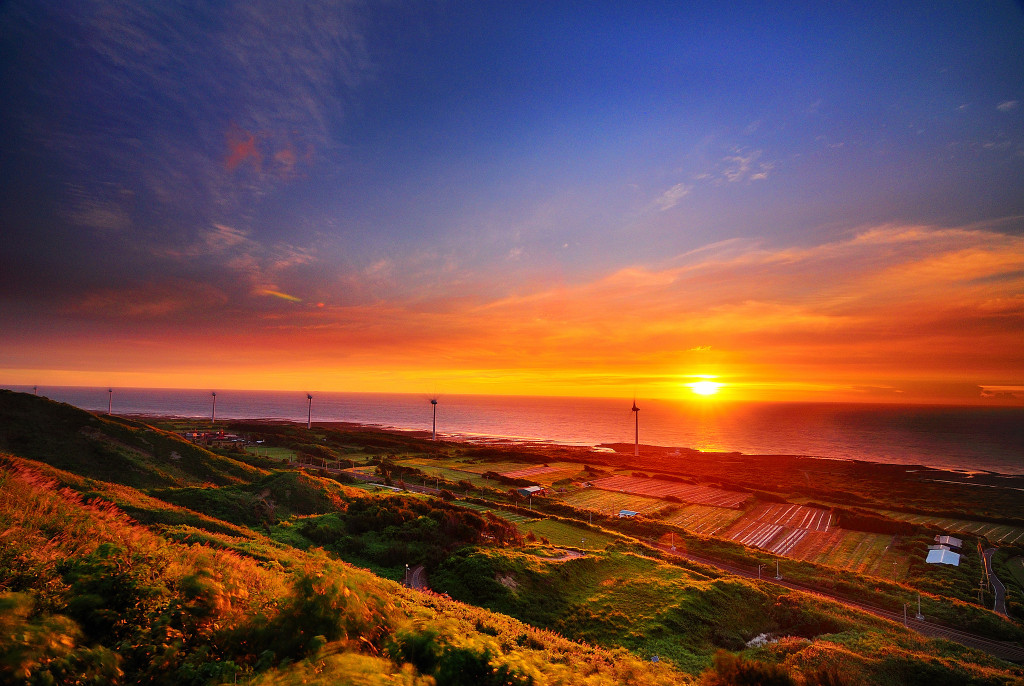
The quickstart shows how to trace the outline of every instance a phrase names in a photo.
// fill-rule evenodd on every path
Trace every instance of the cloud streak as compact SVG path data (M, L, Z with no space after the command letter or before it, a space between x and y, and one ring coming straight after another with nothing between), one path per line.
M728 241L658 264L619 269L595 280L486 301L453 297L431 302L405 297L366 304L270 309L261 317L259 343L251 342L248 357L278 360L301 337L303 353L291 354L293 372L304 364L334 369L412 370L428 358L440 373L456 378L492 374L510 384L516 369L521 383L543 383L545 375L581 392L628 378L658 379L708 374L756 394L783 389L828 389L837 398L885 392L898 395L922 380L983 386L985 398L1007 398L999 382L1024 372L1019 333L1024 329L1024 238L979 229L885 226L863 230L842 240L810 246L769 246L753 241ZM221 341L251 320L251 313L230 314L224 294L212 289L176 289L173 284L132 294L96 293L77 303L76 314L175 320L193 309L218 308L226 315L209 335ZM269 286L259 286L256 293L299 306L299 295ZM215 243L249 240L226 227L217 227ZM368 272L389 272L392 264L372 264Z

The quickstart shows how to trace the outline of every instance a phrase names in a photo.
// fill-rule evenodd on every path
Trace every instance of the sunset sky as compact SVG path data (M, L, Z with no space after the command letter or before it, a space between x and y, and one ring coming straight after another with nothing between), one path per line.
M16 384L675 397L692 396L688 383L716 380L722 399L971 402L1024 402L1024 10L1012 1L902 3L536 2L204 3L7 0L0 10L0 385Z

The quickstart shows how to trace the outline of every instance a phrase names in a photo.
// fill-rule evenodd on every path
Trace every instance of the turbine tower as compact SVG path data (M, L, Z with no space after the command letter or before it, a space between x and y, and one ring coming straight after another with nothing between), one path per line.
M108 388L108 413L106 414L110 415L111 413L112 401L112 394L113 390L112 388Z
M308 408L307 429L311 429L311 407L312 395L307 392Z
M634 398L632 409L635 419L635 435L634 456L637 457L639 456L638 425L638 418L639 408L636 404L636 399Z
M431 398L430 402L432 405L433 412L432 433L432 440L436 441L436 409L438 401L437 398Z
M212 400L212 409L211 424L215 424L216 416L216 399L217 395L216 392L211 392Z

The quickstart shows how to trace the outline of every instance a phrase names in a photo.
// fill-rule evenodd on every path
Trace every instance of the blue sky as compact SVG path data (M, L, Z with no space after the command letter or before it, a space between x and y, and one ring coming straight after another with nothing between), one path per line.
M888 349L855 370L835 371L850 356L821 335L793 339L830 362L836 378L814 371L822 387L948 385L1024 384L1024 365L1009 339L1021 324L1020 241L1024 233L1024 15L1018 3L663 3L311 3L293 7L271 2L147 3L77 1L59 4L10 0L0 7L0 73L7 95L0 109L0 201L5 239L0 251L0 316L13 330L0 366L12 380L53 379L233 383L278 364L293 335L318 350L265 382L281 386L314 378L357 379L361 390L386 377L387 391L426 382L407 360L416 337L453 340L432 345L455 389L487 391L467 380L493 376L500 391L519 373L522 392L579 392L581 378L608 376L622 350L614 347L575 370L564 331L579 331L578 346L616 327L615 312L584 317L580 298L627 274L676 275L681 264L708 266L782 255L819 255L847 245L832 271L855 293L873 264L943 262L1002 290L973 293L975 313L998 301L1003 338L996 344L968 325L945 358L909 372L883 369ZM749 282L716 270L666 299L705 303L695 311L666 304L646 314L636 347L650 353L627 374L632 384L710 370L764 384L801 374L778 347L774 370L740 365L764 339L738 341L734 328L700 340L665 342L728 309L774 311L766 336L785 323L783 312L840 303L823 297L828 276L805 263ZM215 354L216 368L196 368L211 352L183 337L220 341L254 322L272 341L253 340L243 363ZM518 322L529 317L548 324L505 350L481 330L504 326L495 311ZM953 372L958 351L991 344L1000 364ZM942 279L903 307L921 312L951 298ZM564 352L539 365L513 352L538 342ZM723 352L717 363L695 364L684 352L709 347ZM871 319L882 321L896 312L877 300ZM543 379L558 377L559 361L574 372L548 389ZM928 320L948 331L953 313ZM659 371L675 353L677 369ZM927 336L906 345L935 345Z

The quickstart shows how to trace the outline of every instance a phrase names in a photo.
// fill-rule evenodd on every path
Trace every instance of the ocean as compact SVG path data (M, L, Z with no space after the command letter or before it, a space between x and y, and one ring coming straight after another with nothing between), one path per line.
M918 464L936 468L1024 475L1024 407L903 405L835 403L731 403L639 400L640 443L645 444L751 454L789 454L901 464ZM502 439L596 446L608 443L633 443L632 399L443 395L438 398L437 425L439 436L471 440ZM313 422L349 422L382 428L431 431L431 407L428 395L315 392L311 405ZM210 390L115 388L110 398L114 414L209 417L213 406ZM216 402L217 419L281 419L306 422L308 405L305 392L217 390ZM91 411L107 412L108 388L67 387L41 387L38 394ZM9 389L32 393L32 387L5 386Z

